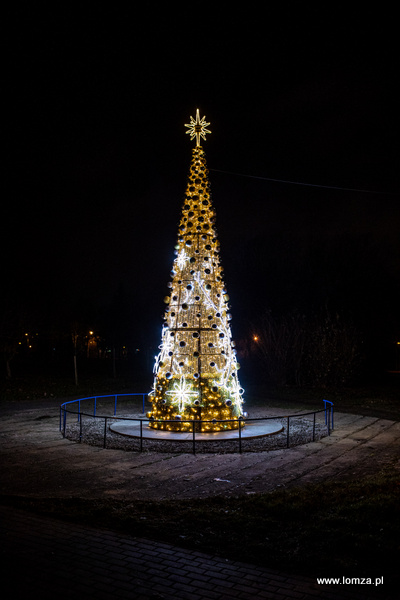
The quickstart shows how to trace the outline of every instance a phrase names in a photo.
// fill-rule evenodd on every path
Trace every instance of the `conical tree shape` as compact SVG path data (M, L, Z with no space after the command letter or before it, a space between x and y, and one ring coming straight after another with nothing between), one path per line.
M154 388L148 396L154 405L149 413L151 427L164 430L192 431L194 419L196 431L210 432L238 428L240 422L243 427L242 412L242 390L238 378L235 345L231 338L229 306L219 255L219 244L215 227L215 213L212 206L204 148L198 145L193 149L190 171L175 250L176 255L171 272L170 293L165 299L167 305L159 354L156 358ZM164 423L170 419L173 423Z

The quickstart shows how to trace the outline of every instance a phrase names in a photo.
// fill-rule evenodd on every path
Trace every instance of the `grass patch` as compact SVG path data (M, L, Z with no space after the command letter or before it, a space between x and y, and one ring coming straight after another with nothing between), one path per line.
M149 382L146 384L134 382L128 378L119 377L115 379L111 378L101 378L94 376L88 376L80 378L80 382L77 387L72 379L38 376L18 377L2 383L0 390L0 401L24 401L28 400L35 401L51 398L66 400L91 396L119 393L123 393L130 390L144 392L150 391L151 386Z
M339 389L315 388L309 388L293 386L287 386L280 388L270 389L263 386L249 386L246 390L246 408L266 406L273 408L283 408L299 410L308 410L322 407L324 398L334 403L334 411L357 414L400 421L400 377L387 382L366 387L343 388Z
M141 536L207 552L227 558L314 576L356 575L362 577L393 575L398 568L400 529L399 521L400 483L394 472L387 470L364 480L338 484L333 481L266 493L233 498L218 497L192 500L150 502L133 502L126 500L44 499L5 497L0 498L3 503L56 517L121 531L136 536Z

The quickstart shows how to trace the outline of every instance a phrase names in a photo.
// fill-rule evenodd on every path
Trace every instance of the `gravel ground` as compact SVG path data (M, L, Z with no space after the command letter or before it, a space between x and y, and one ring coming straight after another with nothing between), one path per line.
M284 429L279 433L259 438L247 439L242 439L241 446L242 452L264 452L287 447L287 418L273 419L281 423ZM295 418L291 414L290 425L290 447L308 443L313 441L313 416ZM82 437L81 442L92 446L103 447L105 430L104 423L104 418L84 416L82 420ZM193 453L193 446L192 441L177 441L153 440L144 438L142 444L142 451L170 453ZM239 451L239 439L211 441L196 441L196 453L213 453L217 454L234 453ZM106 448L130 451L140 451L140 439L124 436L109 430L110 421L116 421L110 418L107 423L106 436ZM80 424L75 421L75 417L68 415L65 435L70 441L80 442ZM329 434L324 421L324 413L317 414L315 430L315 441ZM133 419L143 419L143 413L133 414L120 414L119 417L129 417ZM267 417L267 415L261 411L252 411L251 418ZM76 422L67 423L72 419Z

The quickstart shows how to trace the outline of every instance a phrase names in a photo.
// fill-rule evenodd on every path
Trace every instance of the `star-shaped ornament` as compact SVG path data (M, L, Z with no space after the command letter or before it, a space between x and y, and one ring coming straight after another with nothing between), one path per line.
M185 124L185 127L188 127L190 129L185 133L190 134L190 139L192 140L196 138L196 147L200 146L200 137L206 140L206 135L212 132L205 128L211 124L206 122L205 121L205 116L200 119L199 110L197 108L196 115L196 119L190 116L190 124Z

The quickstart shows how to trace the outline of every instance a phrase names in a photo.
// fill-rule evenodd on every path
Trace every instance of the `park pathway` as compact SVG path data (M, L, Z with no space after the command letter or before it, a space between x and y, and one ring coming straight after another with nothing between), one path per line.
M109 497L151 500L215 496L221 494L225 496L271 491L279 487L326 480L353 478L375 472L388 465L399 468L400 445L400 423L389 420L335 412L335 428L331 435L313 443L265 452L252 452L228 454L197 454L142 452L126 452L122 450L109 450L72 442L62 437L58 430L59 407L50 404L18 411L18 404L1 417L0 443L2 494L44 497L56 497L77 496L85 498Z

